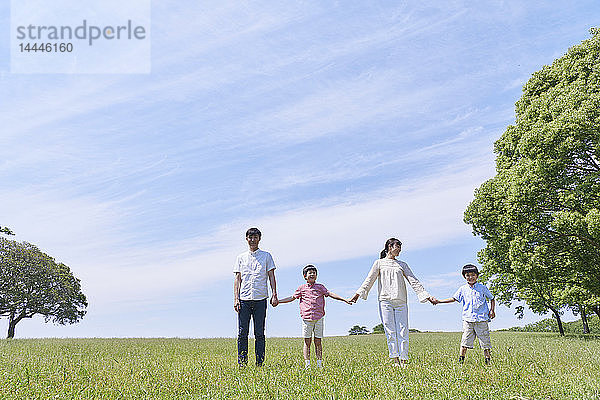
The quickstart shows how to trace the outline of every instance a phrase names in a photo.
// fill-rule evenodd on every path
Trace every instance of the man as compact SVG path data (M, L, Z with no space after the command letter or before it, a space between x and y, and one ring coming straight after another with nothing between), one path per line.
M238 315L238 362L240 366L246 366L248 355L248 338L250 319L252 318L254 327L256 366L262 366L265 355L265 323L268 293L267 281L269 281L272 293L271 302L272 306L277 306L278 302L277 296L275 274L275 265L271 254L258 248L262 233L256 228L250 228L246 233L246 240L250 250L238 255L234 268L234 308Z

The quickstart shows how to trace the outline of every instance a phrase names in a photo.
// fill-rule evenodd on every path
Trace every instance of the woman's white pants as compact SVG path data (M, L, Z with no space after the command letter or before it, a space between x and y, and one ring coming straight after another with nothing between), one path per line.
M403 360L408 360L409 333L408 320L408 303L379 300L379 309L380 315L384 329L386 335L390 358L394 358L398 357Z

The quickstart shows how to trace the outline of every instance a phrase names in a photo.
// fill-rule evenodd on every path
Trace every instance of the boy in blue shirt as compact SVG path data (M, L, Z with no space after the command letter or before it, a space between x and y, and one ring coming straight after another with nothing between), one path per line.
M452 298L440 300L437 303L451 303L456 301L462 303L463 311L462 315L463 319L463 333L461 341L461 346L459 358L459 362L463 364L467 349L472 348L476 335L479 340L480 346L484 351L485 363L489 365L490 359L491 345L488 322L495 317L495 301L494 297L486 286L477 282L479 272L477 266L470 264L466 264L462 269L462 274L468 283L459 288ZM488 309L487 299L490 299L490 308Z

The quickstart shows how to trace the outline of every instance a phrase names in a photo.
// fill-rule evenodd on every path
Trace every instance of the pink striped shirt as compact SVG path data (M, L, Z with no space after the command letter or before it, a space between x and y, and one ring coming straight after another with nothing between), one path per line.
M323 285L316 283L311 285L307 283L300 286L292 296L300 300L299 306L301 318L305 320L316 321L322 318L325 314L325 296L329 296L329 292Z

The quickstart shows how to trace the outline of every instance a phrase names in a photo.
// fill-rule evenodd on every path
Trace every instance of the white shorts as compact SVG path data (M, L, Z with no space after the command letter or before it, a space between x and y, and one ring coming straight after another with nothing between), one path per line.
M473 348L475 336L479 339L479 344L482 349L491 349L491 344L488 321L474 322L463 321L463 333L461 342L461 346L467 348Z
M312 338L314 333L314 338L323 338L323 330L324 325L323 320L325 318L320 318L319 320L315 321L306 320L302 319L302 330L304 338Z

